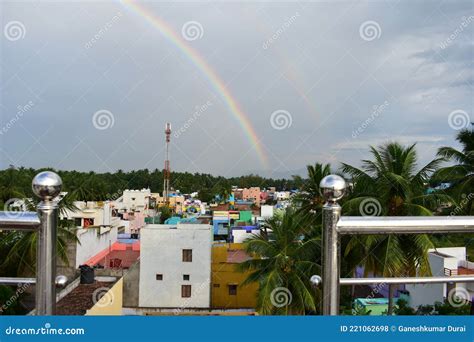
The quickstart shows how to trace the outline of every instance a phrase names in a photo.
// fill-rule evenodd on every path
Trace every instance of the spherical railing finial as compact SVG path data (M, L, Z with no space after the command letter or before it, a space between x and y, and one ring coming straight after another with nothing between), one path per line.
M317 288L322 284L322 280L321 276L317 275L312 275L310 279L310 284L311 282L312 287Z
M66 276L62 275L58 275L56 278L56 286L59 287L64 288L66 286L68 279Z
M336 202L344 196L346 191L346 181L341 177L337 175L328 175L323 178L320 183L320 190L322 195L328 203L332 203Z
M36 196L37 196L43 200L50 200L54 198L61 193L62 181L60 177L55 173L51 171L45 171L41 172L35 176L32 182L32 189Z

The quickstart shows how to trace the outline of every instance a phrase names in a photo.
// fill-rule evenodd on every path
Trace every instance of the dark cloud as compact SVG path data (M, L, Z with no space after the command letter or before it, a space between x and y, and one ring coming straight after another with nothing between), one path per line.
M163 167L164 125L169 120L180 134L172 138L171 161L173 169L231 175L253 172L278 176L304 172L304 166L315 161L356 163L367 156L367 145L396 139L404 143L418 142L422 162L433 157L438 146L453 144L456 131L448 124L449 113L460 109L472 116L474 11L470 2L396 1L359 3L355 2L275 3L143 3L149 14L161 17L177 35L181 36L183 25L190 22L198 23L198 39L186 41L215 71L247 116L263 146L270 165L267 170L223 97L193 61L140 15L118 2L50 3L1 3L2 23L0 78L1 141L0 167L10 164L38 167L49 166L71 169L105 171ZM277 130L271 121L272 113L280 110L290 113L292 125ZM20 22L25 36L18 40L6 35L5 27L13 22ZM105 120L106 130L93 121L94 113L104 109L112 114L113 123ZM388 102L380 112L376 109Z

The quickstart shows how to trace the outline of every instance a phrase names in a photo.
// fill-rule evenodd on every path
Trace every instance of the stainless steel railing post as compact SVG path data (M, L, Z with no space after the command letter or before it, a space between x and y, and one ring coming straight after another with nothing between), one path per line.
M320 184L321 192L326 201L322 211L322 239L323 243L322 264L322 270L323 274L322 278L323 290L323 315L339 315L339 299L340 247L337 229L337 224L341 215L341 206L336 202L344 196L346 187L345 181L342 177L335 175L330 175L323 178Z
M36 315L54 315L56 310L56 290L55 286L56 280L56 251L58 216L58 204L53 199L60 193L62 184L61 178L54 172L47 171L39 173L33 180L32 187L33 191L41 200L37 208L39 218L41 223L38 230L37 243L37 263L36 270L37 274L36 289Z

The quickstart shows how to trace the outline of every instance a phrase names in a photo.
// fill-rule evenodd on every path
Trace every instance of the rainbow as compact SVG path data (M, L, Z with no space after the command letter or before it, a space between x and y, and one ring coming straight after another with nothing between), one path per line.
M219 93L226 105L237 120L245 133L250 143L254 148L263 166L268 168L268 159L265 153L261 142L251 123L246 115L241 109L238 103L224 83L218 75L200 54L188 44L180 35L175 32L171 26L160 18L154 15L141 5L131 0L122 0L121 3L127 8L132 10L147 20L152 25L167 39L181 51L202 73L207 79L215 90Z

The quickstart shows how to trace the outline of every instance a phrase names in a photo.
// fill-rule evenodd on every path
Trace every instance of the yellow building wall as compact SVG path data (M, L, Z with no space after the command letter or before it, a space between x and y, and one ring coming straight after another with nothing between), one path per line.
M102 297L91 309L87 310L86 315L122 315L123 293L123 278L119 279L109 291L102 296Z
M242 287L241 285L248 276L249 272L242 273L235 269L237 264L227 262L227 258L228 250L243 249L243 244L225 244L221 245L214 245L212 249L212 270L211 301L211 308L216 309L228 309L255 308L257 296L258 284L254 283ZM229 284L237 284L237 295L229 295Z

